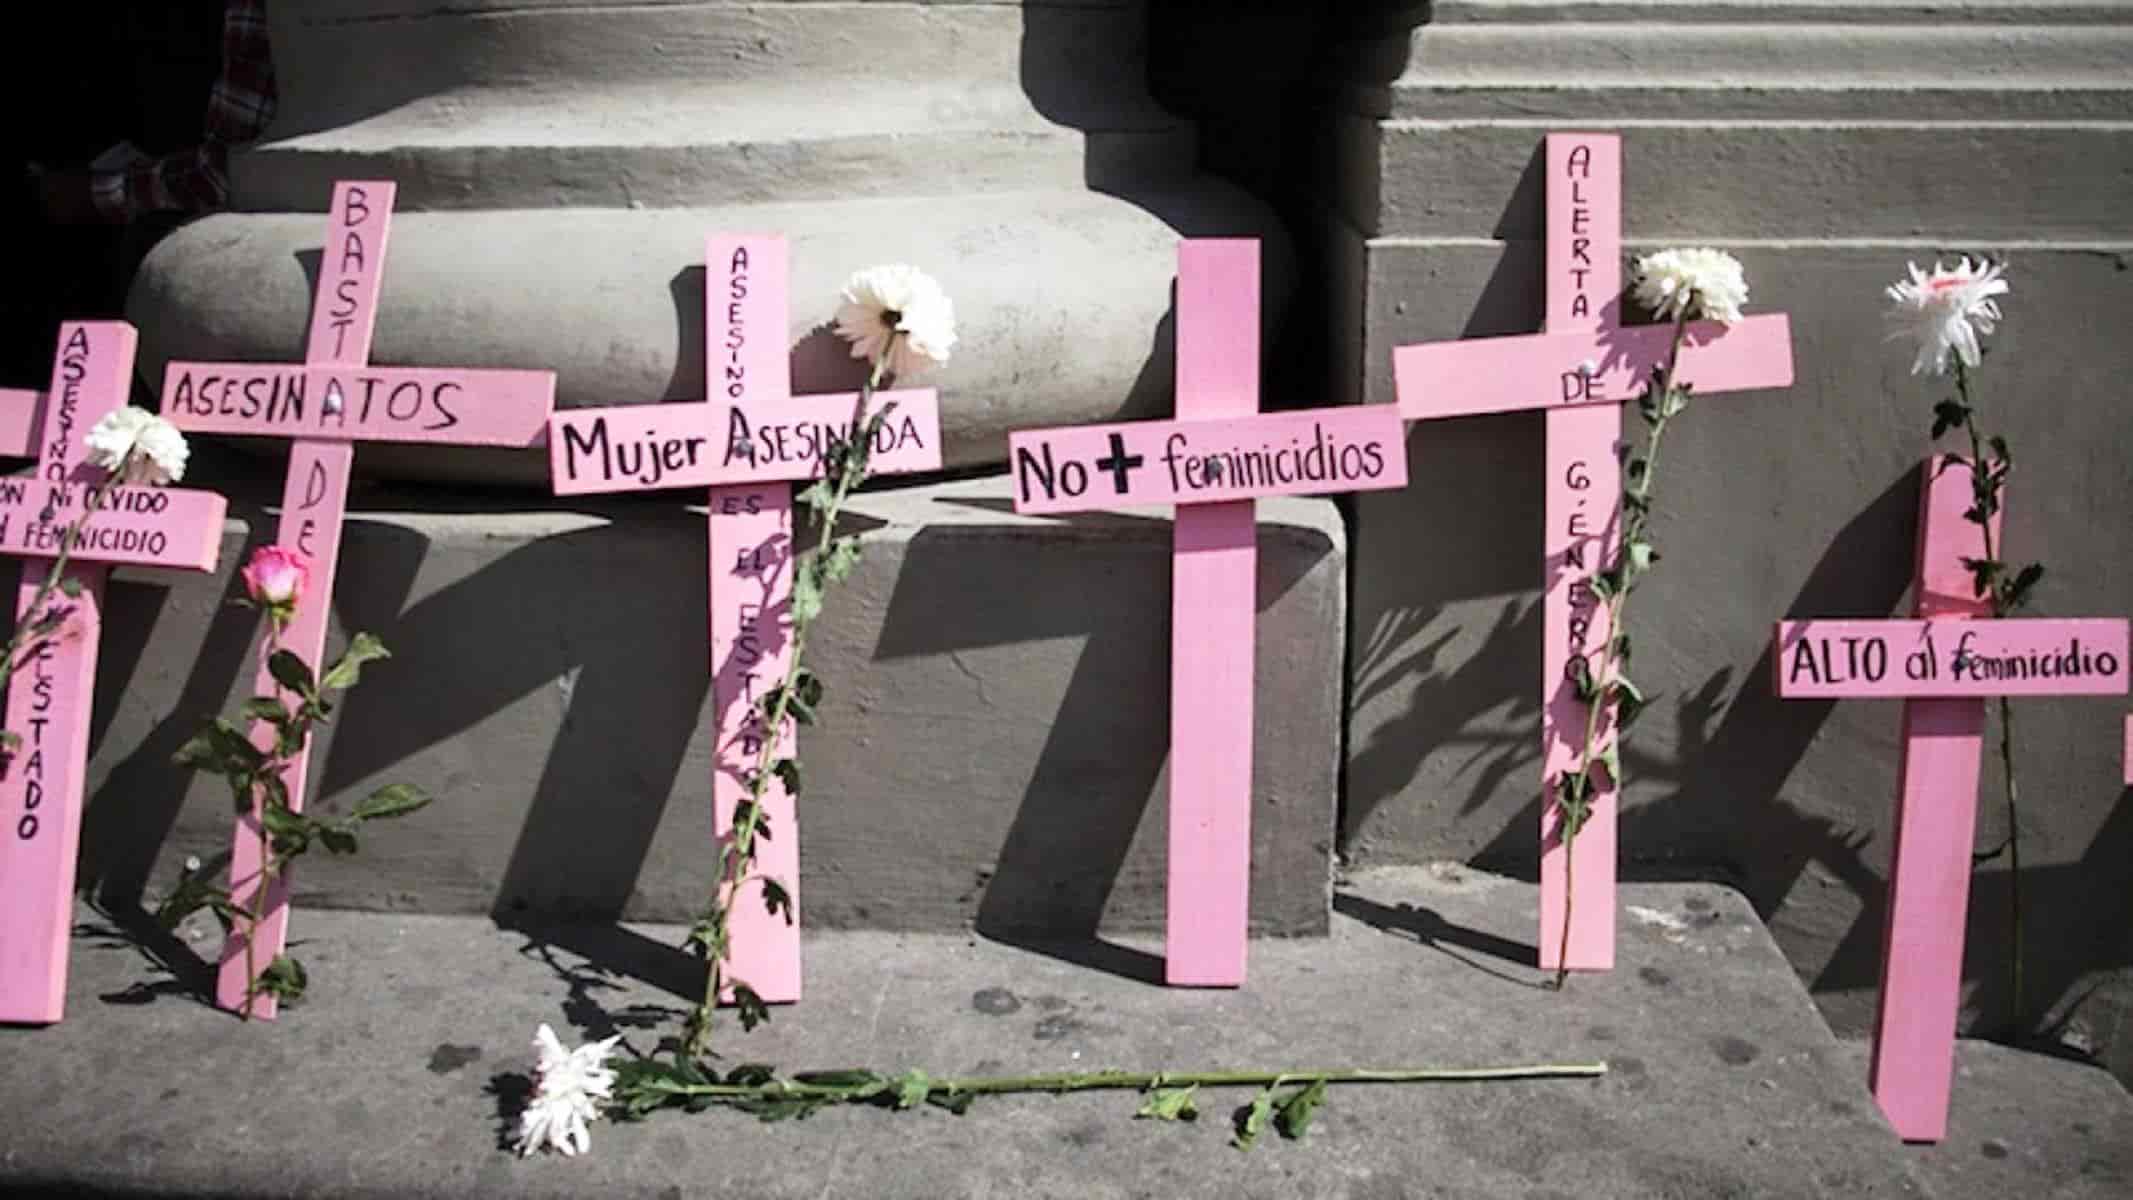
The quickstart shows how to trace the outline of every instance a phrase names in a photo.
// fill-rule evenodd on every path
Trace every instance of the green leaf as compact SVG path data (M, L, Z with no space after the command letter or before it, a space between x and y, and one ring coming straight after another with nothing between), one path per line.
M1181 1087L1153 1089L1148 1099L1136 1113L1134 1117L1168 1121L1196 1121L1198 1116L1196 1101L1198 1084Z
M1327 1096L1327 1082L1322 1078L1293 1092L1280 1103L1275 1118L1276 1129L1286 1138L1299 1139L1305 1134Z
M760 1087L773 1081L776 1077L775 1069L767 1064L751 1063L738 1065L728 1073L723 1082L732 1086Z
M355 805L349 815L356 820L365 821L396 818L418 811L431 803L432 797L416 785L401 783L383 786Z
M787 795L796 798L802 793L800 765L797 760L782 757L771 764L771 773L783 787Z
M791 602L791 617L796 626L804 626L812 623L822 613L823 599L821 586L813 571L804 569L795 572Z
M77 599L81 596L84 586L78 577L68 575L57 585L58 591L63 595L71 599Z
M268 802L260 807L261 820L277 853L292 857L301 853L306 849L314 831L312 823L300 815L291 812L283 805Z
M1959 401L1950 399L1938 402L1934 409L1935 417L1931 436L1936 439L1953 429L1964 424L1968 418L1970 409Z
M356 853L358 849L358 841L354 833L344 827L333 825L320 826L317 832L319 841L329 853L346 855Z
M783 915L786 924L791 925L795 918L794 904L789 892L778 880L766 878L762 880L763 899L767 912L773 916Z
M2003 585L2002 607L2005 611L2012 612L2024 606L2031 592L2044 576L2045 570L2041 564L2033 563L2022 568L2012 581Z
M1274 1085L1269 1085L1258 1094L1249 1106L1239 1109L1235 1115L1234 1129L1231 1144L1241 1150L1250 1150L1264 1131L1272 1117L1276 1098Z
M797 498L801 503L813 509L820 510L828 508L834 499L834 488L827 479L818 479L800 492Z
M912 1069L894 1080L896 1095L895 1107L900 1110L908 1110L924 1102L932 1090L933 1082L924 1070Z
M280 727L285 726L293 717L279 698L268 696L256 696L246 701L240 708L240 715L249 720L268 722Z
M745 1031L751 1031L770 1020L771 1014L767 1003L747 984L736 981L733 985L733 997L738 1017Z
M211 770L224 775L231 775L255 770L265 762L265 755L253 745L243 731L224 719L217 718L182 746L173 756L173 762L182 767Z
M1598 693L1590 665L1584 657L1580 656L1570 660L1568 667L1569 681L1577 698L1580 702L1589 704L1596 699Z
M370 662L390 658L391 654L380 640L366 631L354 636L342 657L329 669L321 683L321 691L337 691L353 687L359 682L362 666Z
M268 669L273 678L284 687L304 698L310 698L316 695L316 687L311 669L297 654L283 648L274 652L268 660Z
M1987 444L1993 452L1995 458L2002 468L1996 473L2004 477L2005 468L2012 465L2011 455L2007 441L2004 437L1996 435L1987 439Z
M1659 559L1659 555L1649 541L1637 540L1629 543L1626 547L1626 560L1635 571L1641 572L1648 571Z
M12 755L18 752L24 743L21 735L8 730L0 730L0 755Z
M823 578L825 583L836 583L844 580L861 559L862 549L859 538L848 536L834 539L823 549Z
M1684 385L1677 387L1668 387L1662 399L1660 414L1662 418L1671 418L1679 415L1686 410L1692 389Z
M976 1098L976 1093L955 1091L935 1091L927 1098L930 1104L944 1109L957 1116L966 1115Z
M1959 562L1973 575L1974 594L1979 597L1984 597L1992 592L1994 582L2005 568L2005 564L1998 560L1964 557Z
M256 987L258 993L272 995L284 1002L293 1002L301 1000L308 986L308 973L299 961L287 955L280 955L260 974Z

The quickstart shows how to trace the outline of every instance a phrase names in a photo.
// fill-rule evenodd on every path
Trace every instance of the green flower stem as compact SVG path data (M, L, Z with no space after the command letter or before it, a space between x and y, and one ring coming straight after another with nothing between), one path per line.
M732 835L721 848L716 871L717 885L713 900L710 977L705 997L688 1020L687 1044L690 1054L700 1055L708 1051L713 1014L727 983L724 948L728 945L731 913L746 880L764 814L763 801L790 707L806 647L809 623L795 621L786 667L775 695L755 767L750 778L747 798L736 814ZM829 504L813 513L818 545L810 554L819 554L848 495L865 477L868 446L855 443L855 453L840 459L841 467ZM885 377L898 333L893 333L861 390L855 413L855 429L861 425L872 399ZM795 574L802 565L795 559Z
M2010 698L2003 695L1996 700L2002 729L1999 750L2006 796L2008 829L2011 960L2011 1015L2018 1027L2024 1016L2024 941L2022 911L2018 789L2013 754L2013 710ZM1972 450L1969 465L1972 475L1974 493L1990 485L1990 477L1983 459L1984 441L1977 427L1967 368L1959 356L1955 360L1956 383L1964 412L1964 425ZM1981 527L1985 560L1998 561L1990 514L1983 514L1976 523ZM1986 588L1995 619L2010 615L2001 589L1996 585Z
M266 896L277 868L267 827L265 808L269 801L268 794L256 782L253 786L258 839L259 867L254 877L253 891L246 917L245 943L246 991L240 1018L247 1021L253 1017L256 998L260 990L259 973L256 961L256 935L265 915ZM280 636L283 631L283 619L270 611L262 662L269 660L279 648ZM274 685L274 696L279 701L283 699L284 690L277 679ZM271 758L266 767L273 769Z
M1014 1093L1062 1094L1094 1090L1145 1090L1161 1087L1275 1086L1318 1081L1340 1084L1508 1081L1522 1079L1601 1077L1609 1070L1604 1062L1469 1068L1287 1070L1279 1071L1144 1072L1110 1071L1012 1076L981 1076L932 1079L929 1093L951 1096ZM845 1099L853 1095L850 1086L775 1081L763 1084L662 1084L663 1095L725 1099Z
M1620 669L1614 649L1622 630L1622 618L1629 590L1630 571L1624 570L1622 583L1606 597L1607 635L1596 652L1600 657L1598 670L1590 674L1595 692L1588 706L1586 729L1574 777L1577 794L1589 796L1593 768L1600 757L1598 749L1603 711L1612 705L1606 691L1607 683ZM1641 536L1655 475L1664 433L1672 414L1663 398L1652 417L1641 476L1627 481L1626 490L1639 504L1622 506L1623 526L1616 553L1616 566L1629 566L1629 546ZM1559 937L1558 968L1552 985L1558 992L1566 988L1569 974L1568 953L1574 908L1574 842L1583 818L1564 811L1562 824L1565 874L1564 915ZM1670 395L1676 390L1675 373L1690 316L1690 306L1685 304L1677 316L1664 369L1665 388ZM1619 793L1622 781L1618 778L1611 781Z

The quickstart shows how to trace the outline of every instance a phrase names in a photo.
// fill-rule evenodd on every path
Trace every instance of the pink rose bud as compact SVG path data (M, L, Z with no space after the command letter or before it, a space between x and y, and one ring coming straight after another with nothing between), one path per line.
M248 595L253 602L265 608L286 610L295 607L308 583L308 560L299 552L277 545L266 545L256 550L240 574Z

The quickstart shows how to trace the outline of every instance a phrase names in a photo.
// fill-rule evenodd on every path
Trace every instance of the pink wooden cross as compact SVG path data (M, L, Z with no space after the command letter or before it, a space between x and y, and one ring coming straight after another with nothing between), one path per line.
M1904 697L1903 749L1870 1087L1894 1130L1907 1141L1936 1142L1945 1136L1952 1074L1986 697L2002 695L2124 695L2128 688L2128 623L2123 620L1989 620L1990 602L1978 596L1962 559L1984 557L1984 533L1964 516L1973 499L1968 469L1935 457L1925 462L1917 549L1915 621L1783 621L1776 626L1775 685L1780 698Z
M1589 712L1575 692L1572 660L1599 654L1613 634L1590 579L1609 564L1619 546L1621 407L1639 396L1671 345L1671 325L1621 326L1621 154L1618 134L1555 133L1547 136L1546 333L1395 348L1395 383L1403 416L1425 420L1534 409L1546 409L1546 462L1541 903L1539 966L1601 971L1613 968L1617 785L1600 771L1590 818L1575 838L1576 870L1569 873L1560 835L1556 780L1576 767ZM1700 394L1789 386L1793 378L1788 318L1781 314L1749 317L1732 326L1695 322L1679 362L1679 376ZM1562 954L1566 906L1573 912L1567 955ZM1566 890L1566 874L1575 874L1574 905ZM1602 729L1612 737L1611 712Z
M62 1019L77 853L104 588L110 564L150 565L206 572L216 568L226 509L221 495L189 489L120 486L109 493L102 513L85 526L66 572L80 587L72 598L55 591L50 602L72 610L56 635L25 656L8 689L5 727L24 738L20 749L0 769L0 1001L0 1022L51 1023ZM137 333L123 322L64 324L38 436L36 393L9 392L0 421L0 454L17 455L33 449L39 464L33 477L0 480L0 553L24 557L17 601L17 627L37 616L30 609L62 537L104 471L86 462L82 438L103 415L126 404L131 384Z
M335 188L303 364L171 362L166 370L162 398L165 417L189 432L288 438L292 443L275 542L299 550L310 559L310 580L282 644L318 671L324 651L355 442L376 441L529 448L540 444L554 399L554 372L368 366L396 188L390 182L341 182ZM231 900L245 908L261 882L256 811L236 825L231 868ZM283 951L287 935L287 878L272 881L264 918L251 935L258 939L254 965L263 970ZM220 1005L242 1011L254 983L246 974L245 934L240 929L224 946L216 990ZM291 809L301 809L306 792L309 748L304 748L286 775ZM272 994L253 998L251 1016L272 1020L278 1008ZM262 665L259 693L273 695L275 683ZM261 723L254 735L271 739L272 728Z
M768 733L757 700L782 680L790 662L792 483L822 474L824 451L858 427L857 393L792 396L787 328L789 289L787 246L782 236L716 235L708 239L706 279L707 403L570 410L550 421L551 475L558 496L708 486L710 653L717 729L713 787L715 837L729 838ZM766 904L745 902L734 905L722 1001L731 1002L733 982L742 982L768 1003L793 1003L801 997L798 834L795 799L775 777L766 784L763 807L773 837L758 842L753 877L779 882L791 900L791 910L773 915ZM877 392L867 416L894 406L874 442L870 470L887 475L940 469L937 395L931 388ZM790 719L774 734L780 754L790 749L794 733Z
M1176 504L1174 535L1172 701L1165 979L1174 986L1236 987L1244 981L1249 887L1257 544L1255 497L1393 489L1407 484L1403 423L1392 405L1259 414L1259 246L1255 240L1187 240L1180 244L1176 295L1176 420L1015 432L1010 441L1016 511L1041 515L1145 504Z

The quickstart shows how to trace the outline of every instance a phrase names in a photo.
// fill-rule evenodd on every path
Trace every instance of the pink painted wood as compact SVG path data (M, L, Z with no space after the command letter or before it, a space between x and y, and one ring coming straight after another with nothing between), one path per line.
M545 372L477 369L366 367L359 363L338 366L172 362L165 371L164 413L189 431L334 441L371 441L527 448L541 445L552 403L553 377ZM355 344L331 321L315 338L346 348Z
M2120 619L2007 619L1982 621L1959 618L1920 620L1812 620L1778 622L1775 667L1777 694L1783 699L1850 698L1936 698L2067 695L2119 695L2128 692L2128 622Z
M552 488L558 496L795 481L821 475L821 453L852 427L858 394L771 397L770 384L756 384L752 375L742 399L719 404L663 404L575 410L555 414L549 423ZM927 388L877 392L867 415L895 406L875 441L869 467L876 473L897 474L940 469L937 395Z
M1673 335L1669 324L1609 328L1597 343L1592 331L1604 328L1597 316L1562 321L1569 331L1538 334L1478 338L1457 342L1397 347L1394 351L1395 381L1403 413L1411 419L1438 419L1528 410L1620 405L1637 399L1655 367L1662 366ZM1789 318L1782 313L1748 316L1730 328L1713 322L1693 322L1679 362L1680 376L1700 394L1789 386L1793 382ZM1590 267L1558 264L1551 255L1550 280L1563 280L1573 302L1612 274L1619 288L1620 260L1595 256ZM1585 289L1576 288L1577 271L1584 271ZM1569 239L1598 245L1604 237ZM1567 189L1554 188L1550 197L1569 195ZM1598 231L1596 219L1586 226Z
M713 776L714 836L728 839L768 736L781 753L794 742L792 722L769 732L755 702L782 679L789 664L793 482L820 476L824 448L854 428L860 414L858 393L796 397L789 391L789 252L782 236L715 235L706 240L706 318L707 403L571 410L550 418L549 441L553 490L561 496L709 486L707 530L710 578L709 627L717 754ZM802 997L799 909L798 821L795 800L775 778L768 783L762 803L775 837L760 843L751 888L776 880L793 900L791 916L745 901L733 907L724 1002L732 1002L732 982L743 982L768 1003L793 1003ZM929 388L877 392L866 416L893 405L869 462L874 473L891 474L937 470L941 465L937 394Z
M116 561L213 570L224 514L222 497L177 489L120 488L110 493L113 512L91 519L67 569L80 593L61 602L71 611L57 635L28 654L8 690L5 727L24 738L22 748L0 768L0 997L0 1022L49 1024L62 1018L91 710L107 564ZM51 385L48 418L15 429L40 427L36 478L0 483L0 539L6 553L33 556L23 564L16 608L17 627L37 616L30 609L50 571L62 528L103 472L86 461L82 438L102 415L127 403L137 339L132 327L118 322L63 324ZM204 562L198 553L206 530Z
M1043 514L1142 504L1196 505L1275 495L1297 495L1404 487L1407 483L1403 420L1394 405L1376 405L1236 417L1140 422L1015 432L1009 437L1017 512Z
M1991 620L1963 559L1985 557L1984 533L1964 516L1972 501L1968 470L1937 456L1924 464L1916 567L1917 621L1788 621L1777 624L1774 683L1782 698L1905 697L1902 758L1870 1086L1891 1127L1906 1141L1937 1142L1945 1136L1952 1075L1986 696L2124 694L2128 688L2128 622L2121 620Z
M15 457L35 457L37 440L45 395L33 390L0 388L0 456Z
M1613 634L1604 606L1590 588L1590 578L1608 564L1619 545L1621 407L1606 404L1546 411L1545 458L1542 734L1543 754L1539 966L1605 971L1614 965L1614 899L1617 853L1617 782L1599 771L1588 817L1566 853L1556 797L1559 778L1576 769L1590 713L1570 682L1571 660L1596 654ZM1547 137L1546 331L1585 336L1589 345L1622 335L1602 318L1617 305L1621 289L1621 156L1618 136L1561 134ZM1600 715L1602 736L1612 740L1614 716L1612 708ZM1532 394L1545 403L1556 388Z
M1165 979L1173 986L1238 987L1246 977L1252 788L1256 586L1256 501L1247 499L1181 506L1174 517L1172 706L1166 901ZM1180 243L1176 291L1176 412L1184 420L1203 420L1252 415L1259 405L1260 258L1256 240L1188 240Z
M1408 419L1426 420L1531 409L1546 409L1542 720L1541 906L1539 963L1544 969L1605 970L1613 967L1617 803L1614 781L1601 778L1590 817L1577 836L1574 870L1562 848L1556 782L1577 764L1589 715L1570 682L1572 656L1598 654L1612 633L1589 581L1611 560L1619 543L1621 404L1637 397L1670 346L1669 326L1621 326L1621 151L1619 135L1565 132L1547 136L1546 317L1544 333L1395 348L1394 365L1399 408ZM1695 322L1679 365L1700 394L1789 386L1793 379L1788 318L1766 314L1728 326ZM1563 940L1566 907L1573 914L1566 953ZM1602 715L1602 735L1612 737L1612 713Z
M538 444L553 406L554 374L547 371L369 368L396 188L391 182L340 182L334 191L303 365L172 363L166 373L162 401L166 416L183 430L292 438L275 542L299 550L310 559L310 583L280 644L317 669L324 659L355 440L528 447ZM287 877L267 881L264 918L252 932L253 953L248 956L245 933L237 931L223 946L216 994L222 1006L266 1020L278 1015L273 996L251 997L253 971L265 969L287 946ZM257 810L239 820L234 835L230 888L233 901L248 908L262 880ZM286 773L291 809L301 810L307 795L310 753L306 746ZM259 694L273 694L276 685L262 663L258 676ZM253 733L263 744L274 732L263 723Z
M1180 244L1177 289L1177 420L1016 432L1010 438L1019 513L1061 513L1144 504L1174 504L1172 712L1166 917L1166 981L1175 986L1236 987L1244 981L1248 925L1256 589L1256 497L1394 489L1406 485L1405 433L1393 405L1259 415L1259 252L1256 240L1194 240Z
M2122 764L2125 784L2133 787L2133 715L2128 715L2125 720Z
M1870 1090L1895 1131L1906 1141L1939 1141L1945 1133L1954 1051L1985 710L1980 698L1910 700L1906 703L1880 985L1870 1071ZM1915 614L1932 618L1984 617L1990 604L1977 596L1961 559L1984 556L1984 532L1964 518L1972 488L1964 470L1944 470L1937 455L1923 464L1915 565ZM2004 512L1993 517L1995 535Z

